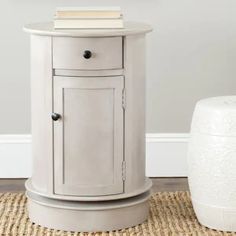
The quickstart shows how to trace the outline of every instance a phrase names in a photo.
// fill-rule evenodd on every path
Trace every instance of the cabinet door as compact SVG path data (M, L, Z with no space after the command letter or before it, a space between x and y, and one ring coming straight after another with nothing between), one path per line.
M72 195L83 196L117 194L123 192L122 168L123 156L123 121L122 92L124 84L124 77L64 77L54 76L54 112L60 114L61 118L54 122L54 187L55 194Z

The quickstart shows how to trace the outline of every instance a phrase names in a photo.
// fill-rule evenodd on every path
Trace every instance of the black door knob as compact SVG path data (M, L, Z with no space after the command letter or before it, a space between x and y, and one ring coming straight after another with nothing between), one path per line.
M88 50L85 50L83 56L86 60L87 59L91 58L92 54L92 52Z
M56 121L61 118L60 114L54 113L52 113L51 116L52 120Z

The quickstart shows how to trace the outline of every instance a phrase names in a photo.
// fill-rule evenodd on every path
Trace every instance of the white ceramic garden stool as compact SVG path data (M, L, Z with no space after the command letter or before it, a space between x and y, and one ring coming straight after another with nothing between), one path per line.
M197 103L193 117L191 129L191 137L189 147L188 159L189 175L189 183L192 201L195 212L200 223L210 228L227 231L236 231L236 96L226 96L222 97L215 97L202 100Z

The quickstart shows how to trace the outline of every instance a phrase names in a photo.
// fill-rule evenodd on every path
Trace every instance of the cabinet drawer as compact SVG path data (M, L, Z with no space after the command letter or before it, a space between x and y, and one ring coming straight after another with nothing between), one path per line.
M80 38L54 37L53 40L53 67L57 69L94 70L115 69L119 69L123 67L122 56L122 37L95 38Z

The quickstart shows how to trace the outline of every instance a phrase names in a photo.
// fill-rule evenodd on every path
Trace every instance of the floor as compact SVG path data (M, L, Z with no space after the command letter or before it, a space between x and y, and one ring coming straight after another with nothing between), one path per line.
M153 193L163 191L173 192L174 191L184 191L188 190L188 187L187 178L152 178L153 183L152 192ZM24 185L25 179L0 179L0 192L11 192L24 191L25 189Z

